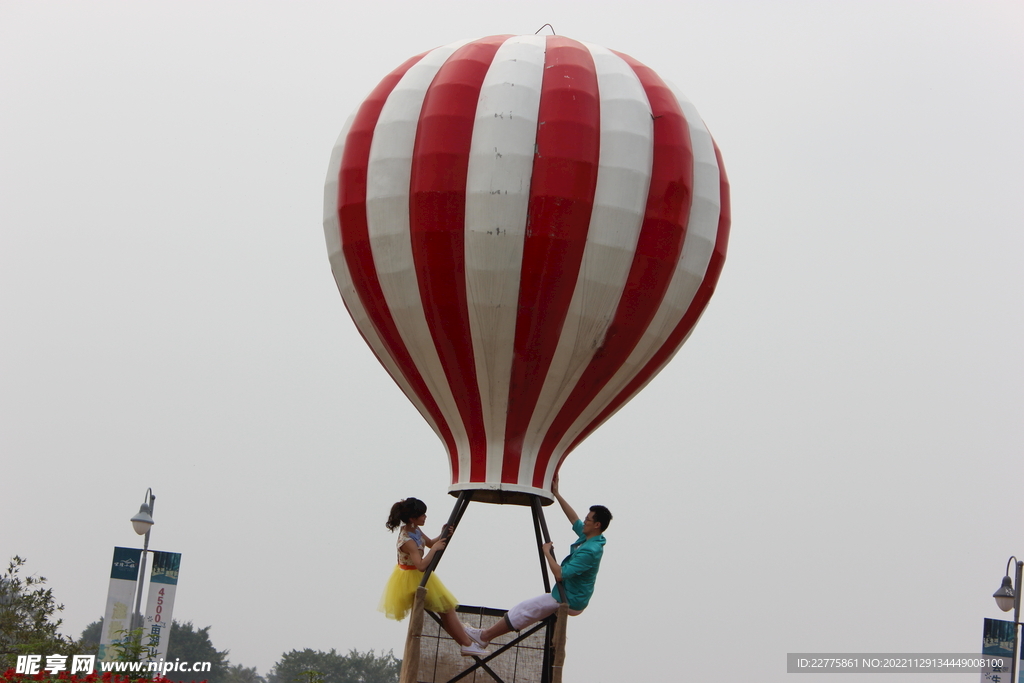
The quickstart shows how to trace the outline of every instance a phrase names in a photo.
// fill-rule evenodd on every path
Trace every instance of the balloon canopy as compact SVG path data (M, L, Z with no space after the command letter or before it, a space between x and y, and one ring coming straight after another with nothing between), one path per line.
M325 234L333 273L347 309L373 353L441 439L448 451L452 493L473 489L476 501L524 503L534 494L550 501L550 482L565 456L642 388L667 364L693 329L715 288L725 257L729 229L728 184L717 147L692 104L648 67L625 55L563 36L494 36L455 43L412 57L384 78L349 119L332 154L325 190Z

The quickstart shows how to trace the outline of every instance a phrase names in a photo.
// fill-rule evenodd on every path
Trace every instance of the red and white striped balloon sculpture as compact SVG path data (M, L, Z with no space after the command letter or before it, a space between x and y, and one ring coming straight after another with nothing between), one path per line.
M717 147L693 106L653 71L628 56L563 36L494 36L447 45L411 58L383 79L349 119L332 154L325 190L325 233L334 276L348 310L375 355L442 440L449 455L452 493L472 488L476 500L523 503L531 493L550 499L550 481L566 454L648 383L670 360L692 330L714 290L724 260L729 229L728 184Z

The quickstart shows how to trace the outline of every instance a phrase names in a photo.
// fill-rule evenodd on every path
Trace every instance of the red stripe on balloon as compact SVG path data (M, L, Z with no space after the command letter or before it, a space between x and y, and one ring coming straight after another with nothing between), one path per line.
M582 260L593 207L598 172L600 144L600 99L596 69L590 51L578 41L552 35L546 38L546 51L523 256L509 391L502 476L502 483L517 483L524 438L558 342L571 300Z
M419 119L413 153L410 186L410 236L421 301L432 339L465 427L470 447L470 481L486 481L486 437L472 345L466 288L464 246L466 188L470 150L475 116L482 83L496 51L509 36L493 36L466 44L453 53L438 72L426 93ZM453 469L457 468L456 453L451 451Z
M533 486L543 487L545 469L557 445L579 416L626 361L657 312L670 283L680 257L692 200L693 184L693 156L686 119L673 93L654 71L626 55L615 53L629 64L640 80L650 104L653 118L653 163L645 215L627 281L612 321L601 346L596 352L544 437L534 471Z
M664 367L698 322L715 290L725 261L731 224L730 201L730 190L720 151L715 143L715 151L720 172L720 214L714 247L705 275L688 309L666 341L655 355L615 398L581 433L566 451L563 458L591 433L637 393Z
M367 173L372 138L382 109L391 92L405 73L422 58L422 54L408 60L381 81L359 108L346 139L339 174L337 211L340 223L341 242L345 260L356 292L387 352L437 425L449 453L457 453L456 445L451 431L411 357L396 326L383 294L375 268L369 240L366 207ZM453 480L458 479L457 460L455 460Z

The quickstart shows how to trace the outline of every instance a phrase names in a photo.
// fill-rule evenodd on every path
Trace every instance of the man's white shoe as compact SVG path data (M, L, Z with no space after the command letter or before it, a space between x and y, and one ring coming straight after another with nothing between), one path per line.
M488 643L483 640L482 637L483 630L463 624L464 630L469 638L476 644L482 647L487 647Z
M487 650L482 646L474 642L469 645L460 647L462 656L487 656Z

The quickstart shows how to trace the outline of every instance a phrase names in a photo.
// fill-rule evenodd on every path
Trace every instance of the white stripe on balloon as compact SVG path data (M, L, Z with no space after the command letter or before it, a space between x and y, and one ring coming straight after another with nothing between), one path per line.
M545 54L544 36L518 36L505 41L496 53L483 82L476 113L469 162L466 199L465 272L470 325L482 413L487 432L487 481L500 481L501 476L520 277L530 193Z
M645 212L650 182L653 157L653 124L650 106L640 80L626 62L605 48L585 43L594 60L600 95L600 146L599 167L593 212L582 262L569 310L524 445L519 483L532 486L535 462L545 435L603 340L616 310L630 270ZM551 461L556 462L562 453L557 450Z
M434 346L421 301L409 235L410 227L409 205L412 159L419 116L427 89L443 64L467 40L437 48L428 53L405 73L384 104L374 131L367 172L366 209L370 243L375 267L382 291L399 333L416 367L451 431L457 452L449 455L458 457L460 478L468 475L470 465L468 436L443 368Z

